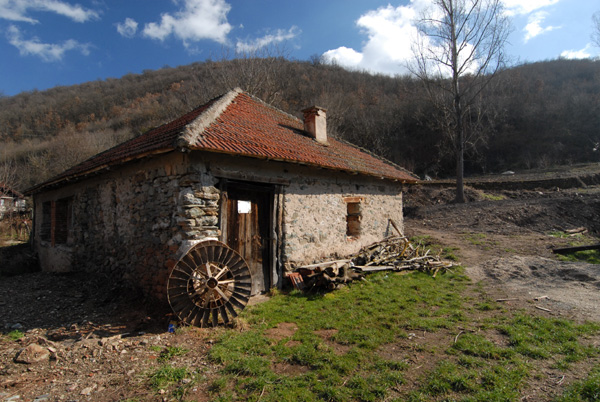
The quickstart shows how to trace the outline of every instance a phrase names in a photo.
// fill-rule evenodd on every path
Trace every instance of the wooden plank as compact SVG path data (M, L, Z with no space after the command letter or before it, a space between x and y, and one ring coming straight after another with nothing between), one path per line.
M291 183L291 180L278 177L269 177L265 176L257 175L251 172L247 172L226 170L215 166L211 166L210 170L214 175L215 177L227 179L238 180L261 183L284 185L289 186Z
M347 197L343 197L343 201L347 203L360 203L364 201L364 197L358 196L345 196Z
M409 267L403 266L398 267L396 266L355 266L352 268L360 270L362 272L368 272L389 271L398 271L403 269L407 269Z
M552 249L553 253L558 254L568 254L580 251L595 250L600 250L600 244L596 244L594 245L580 246L572 247L558 248Z

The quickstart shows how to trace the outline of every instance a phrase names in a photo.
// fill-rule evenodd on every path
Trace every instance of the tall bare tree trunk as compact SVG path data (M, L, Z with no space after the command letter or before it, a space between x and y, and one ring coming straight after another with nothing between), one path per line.
M424 10L417 23L419 35L413 48L415 63L410 69L423 83L427 94L440 113L437 123L452 142L454 147L456 164L456 192L455 203L465 203L464 188L464 156L467 149L475 149L477 139L482 137L482 132L472 120L473 111L483 107L480 101L481 93L504 65L505 61L504 45L511 29L510 22L505 14L502 0L432 0L430 8Z

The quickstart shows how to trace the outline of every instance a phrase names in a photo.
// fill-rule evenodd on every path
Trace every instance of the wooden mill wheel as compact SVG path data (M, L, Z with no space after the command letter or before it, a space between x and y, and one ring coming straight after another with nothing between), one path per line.
M241 256L235 251L219 241L210 240L199 243L191 248L178 262L170 275L167 286L167 294L170 306L182 321L188 324L201 327L216 326L221 322L229 323L228 311L233 317L237 316L236 308L240 311L244 309L251 293L251 275L247 264Z

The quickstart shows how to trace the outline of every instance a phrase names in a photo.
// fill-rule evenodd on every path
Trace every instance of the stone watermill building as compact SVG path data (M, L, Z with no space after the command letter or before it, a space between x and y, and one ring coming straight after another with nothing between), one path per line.
M402 189L404 184L415 182L415 177L402 168L347 143L327 137L325 109L315 107L304 110L304 121L283 112L240 90L235 89L178 118L104 152L29 190L34 198L35 217L33 242L43 271L96 271L137 286L148 296L165 300L168 277L180 259L194 244L209 239L216 240L239 253L247 263L252 278L251 293L256 294L281 285L286 263L308 263L331 254L348 255L390 233L390 219L402 227Z

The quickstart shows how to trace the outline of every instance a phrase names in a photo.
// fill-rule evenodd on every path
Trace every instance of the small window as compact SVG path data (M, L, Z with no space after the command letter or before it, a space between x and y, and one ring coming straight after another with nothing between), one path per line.
M41 225L40 236L41 240L48 241L52 240L51 239L52 216L51 212L52 208L52 203L49 201L42 204L42 220Z
M361 223L362 215L361 202L363 201L362 197L346 197L344 200L347 206L347 214L346 218L347 226L346 234L349 239L358 239L361 234Z
M69 237L71 228L72 202L72 198L67 198L56 201L55 219L54 228L54 240L55 244L67 244Z
M59 244L66 244L71 236L72 224L72 198L64 198L56 201L47 201L42 204L42 220L40 234L41 240L51 242L53 246Z

